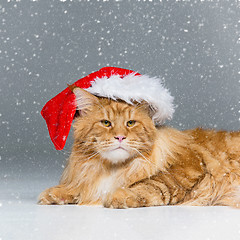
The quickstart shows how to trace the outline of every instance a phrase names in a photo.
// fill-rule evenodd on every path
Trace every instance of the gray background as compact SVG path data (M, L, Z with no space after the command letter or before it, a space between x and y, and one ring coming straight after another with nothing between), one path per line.
M14 178L20 179L23 175L32 179L39 174L47 178L54 173L59 174L70 149L72 141L71 134L63 151L56 151L51 143L45 123L40 114L42 108L46 102L65 88L67 83L72 83L84 76L105 66L113 66L132 69L141 73L161 77L175 98L176 111L173 120L169 124L180 129L192 128L198 126L220 129L239 130L239 95L240 91L238 62L240 49L239 44L239 2L232 0L194 1L93 1L55 0L29 1L0 1L0 120L1 127L0 148L0 178L7 180Z

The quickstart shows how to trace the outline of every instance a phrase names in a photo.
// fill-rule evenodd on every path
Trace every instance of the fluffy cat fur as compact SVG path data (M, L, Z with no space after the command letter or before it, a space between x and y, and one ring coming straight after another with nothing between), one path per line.
M72 204L87 205L100 204L106 207L117 208L143 207L152 206L185 204L192 205L227 205L236 207L240 206L240 132L230 132L198 129L181 131L165 126L155 126L151 118L153 113L145 103L130 105L124 102L97 97L77 87L74 92L76 96L79 109L79 116L75 118L74 129L74 143L73 148L59 185L48 189L41 193L39 197L39 204Z

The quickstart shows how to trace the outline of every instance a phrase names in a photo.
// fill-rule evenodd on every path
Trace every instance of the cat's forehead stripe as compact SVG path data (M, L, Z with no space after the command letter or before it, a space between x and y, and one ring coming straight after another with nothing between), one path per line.
M130 118L131 116L131 107L125 104L112 102L112 104L110 106L111 111L110 116L112 118L120 117L121 116L126 118Z

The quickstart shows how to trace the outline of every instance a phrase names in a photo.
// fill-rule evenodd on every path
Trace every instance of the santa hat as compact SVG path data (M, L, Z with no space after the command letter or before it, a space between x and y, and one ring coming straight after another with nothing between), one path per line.
M80 79L73 84L75 86L83 89L97 96L106 97L115 100L121 99L128 103L139 102L144 101L148 103L154 113L152 118L156 125L163 123L166 119L170 119L174 111L173 102L173 98L167 89L163 87L161 80L158 78L141 75L138 73L131 70L112 67L104 67L98 71L90 74L84 78ZM62 150L66 142L77 107L76 96L68 87L45 104L41 112L41 113L47 124L51 140L57 150Z

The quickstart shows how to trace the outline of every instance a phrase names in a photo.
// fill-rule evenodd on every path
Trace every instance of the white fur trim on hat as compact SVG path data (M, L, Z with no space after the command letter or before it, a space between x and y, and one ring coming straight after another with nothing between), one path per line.
M155 124L159 124L163 123L167 119L171 119L174 112L173 100L174 98L172 97L167 89L163 87L162 82L159 78L146 76L147 75L134 75L137 73L132 73L134 74L129 74L123 77L119 75L113 75L110 77L96 78L92 83L92 87L85 89L89 92L97 96L100 96L110 98L114 100L120 99L130 104L131 104L135 101L140 102L143 100L149 103L149 105L154 112L153 118L152 118Z

